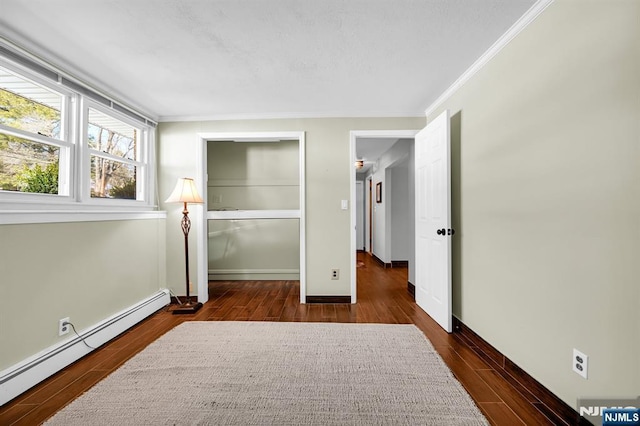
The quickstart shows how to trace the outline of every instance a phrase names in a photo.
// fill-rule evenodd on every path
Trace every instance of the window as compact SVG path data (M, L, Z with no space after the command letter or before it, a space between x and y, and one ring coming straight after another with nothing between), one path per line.
M143 162L139 161L143 156L142 141L146 133L141 129L115 118L111 115L101 111L96 107L88 107L87 114L86 139L90 155L90 197L95 198L108 198L131 199L135 200L144 198L138 179L143 168Z
M58 72L17 53L0 49L0 210L35 209L70 209L93 210L114 208L118 210L147 210L153 207L153 155L155 123Z
M0 190L27 193L56 194L66 195L67 190L59 183L68 180L60 177L60 173L67 174L68 170L60 170L61 156L68 156L69 145L64 125L67 97L45 85L26 78L4 67L0 67Z

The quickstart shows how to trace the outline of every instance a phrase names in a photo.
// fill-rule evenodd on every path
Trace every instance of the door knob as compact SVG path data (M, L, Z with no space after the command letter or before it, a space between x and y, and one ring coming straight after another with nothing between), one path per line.
M448 229L448 235L454 235L455 233L455 229Z
M446 231L443 227L443 229L438 229L437 231L437 235L446 235Z

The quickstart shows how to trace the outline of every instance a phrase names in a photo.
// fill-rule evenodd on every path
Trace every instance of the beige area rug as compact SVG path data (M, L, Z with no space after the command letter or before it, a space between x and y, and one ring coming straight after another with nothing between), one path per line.
M168 332L49 420L48 425L349 425L484 425L488 424L472 400L419 329L412 325L242 322L186 322Z

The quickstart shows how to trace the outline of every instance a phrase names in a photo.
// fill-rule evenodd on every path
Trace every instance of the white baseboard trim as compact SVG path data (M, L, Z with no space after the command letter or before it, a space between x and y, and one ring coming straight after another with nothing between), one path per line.
M94 350L86 346L80 337L74 336L68 340L50 347L31 357L0 372L0 406L1 406L60 370ZM161 290L155 294L124 310L86 329L79 332L89 345L97 348L133 326L158 310L170 303L170 295L169 290Z

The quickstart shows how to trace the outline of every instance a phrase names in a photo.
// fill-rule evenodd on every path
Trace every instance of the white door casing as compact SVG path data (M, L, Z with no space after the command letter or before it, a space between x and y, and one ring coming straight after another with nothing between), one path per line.
M414 130L355 130L350 132L350 158L349 165L352 170L350 177L350 194L351 206L353 206L356 198L356 171L354 165L356 158L356 142L357 138L389 138L391 137L400 139L403 138L412 138L418 133ZM351 213L350 225L351 231L351 240L350 244L351 250L351 269L350 273L351 289L351 303L356 303L357 299L356 272L356 210L352 208ZM368 191L367 187L364 191ZM372 202L369 197L369 202Z
M372 187L373 189L372 176L370 175L366 178L364 190L365 194L365 235L365 252L370 253L372 252L371 236L372 220Z
M416 199L415 230L416 234L415 241L415 295L416 303L448 332L452 333L451 268L451 203L450 154L450 130L449 113L447 109L415 136L415 195Z
M255 218L259 217L274 218L290 218L295 217L299 218L299 235L300 243L299 247L300 265L300 304L306 303L306 144L304 131L297 132L284 131L282 132L213 132L197 133L197 140L198 147L197 151L196 172L198 188L205 202L200 205L195 205L195 211L196 221L200 226L196 228L197 254L197 261L198 301L206 302L208 298L208 222L210 214L207 210L207 202L208 198L207 191L207 143L218 141L240 141L273 142L283 140L297 140L299 144L299 208L298 212L286 211L262 211L258 217L250 211L246 212L232 212L241 216L245 213L244 218Z

